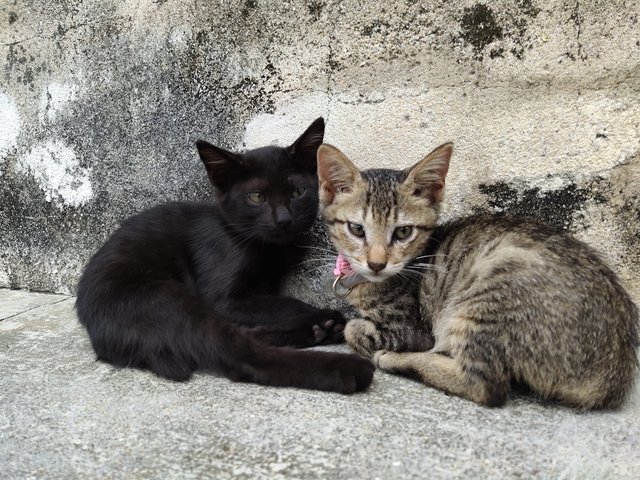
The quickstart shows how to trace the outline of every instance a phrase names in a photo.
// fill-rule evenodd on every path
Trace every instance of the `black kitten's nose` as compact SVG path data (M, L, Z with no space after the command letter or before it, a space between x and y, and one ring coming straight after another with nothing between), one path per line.
M367 263L369 267L373 272L377 273L384 269L386 267L386 263L382 263L370 262L368 261Z
M285 228L290 226L292 222L292 219L290 218L286 218L288 219L277 219L276 221L276 225L280 228Z
M276 226L280 228L284 228L289 227L292 223L292 217L288 209L282 207L276 208L275 217L275 222Z

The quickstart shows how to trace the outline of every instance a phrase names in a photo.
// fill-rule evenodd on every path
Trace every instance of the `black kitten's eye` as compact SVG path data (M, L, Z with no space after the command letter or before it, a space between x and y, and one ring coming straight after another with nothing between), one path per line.
M404 226L396 228L393 234L393 238L399 240L404 240L406 239L412 234L413 228L412 226Z
M260 192L251 192L247 194L247 197L250 203L254 205L260 205L264 203L265 199L264 195Z
M293 198L297 198L302 196L306 192L306 188L304 187L297 187L295 188L294 189L292 195Z
M363 226L359 224L350 222L348 222L348 227L350 232L357 237L361 238L365 236L365 231Z

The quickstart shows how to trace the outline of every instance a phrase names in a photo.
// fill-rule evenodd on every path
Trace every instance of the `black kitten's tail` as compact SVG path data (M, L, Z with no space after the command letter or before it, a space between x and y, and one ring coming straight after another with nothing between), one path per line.
M211 313L179 283L148 286L145 292L117 292L103 288L91 289L80 281L76 308L80 322L86 327L98 359L118 366L148 369L160 376L179 381L188 380L196 369L221 372L233 380L275 386L284 386L350 393L366 389L372 381L374 368L371 362L355 355L279 348L261 343L250 334L225 319Z

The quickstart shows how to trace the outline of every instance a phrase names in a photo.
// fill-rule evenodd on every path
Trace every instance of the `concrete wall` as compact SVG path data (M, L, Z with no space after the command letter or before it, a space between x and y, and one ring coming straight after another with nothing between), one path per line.
M603 251L636 296L640 298L640 1L406 1L371 2L351 0L233 1L173 0L72 0L64 2L3 0L0 4L0 262L0 286L71 293L82 265L124 216L164 200L204 198L210 192L193 144L200 137L231 149L292 141L318 114L328 120L326 140L338 146L362 166L407 167L444 140L456 142L448 186L447 216L480 208L533 214L566 228ZM326 277L309 285L310 297L320 296Z

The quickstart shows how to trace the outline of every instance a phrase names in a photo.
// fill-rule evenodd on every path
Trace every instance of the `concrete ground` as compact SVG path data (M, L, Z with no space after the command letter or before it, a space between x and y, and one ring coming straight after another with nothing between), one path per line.
M529 397L516 396L502 409L488 409L433 390L411 380L377 372L370 391L352 396L233 383L227 379L203 374L186 383L173 383L138 370L119 370L95 361L87 336L75 318L73 297L0 290L0 478L294 478L365 479L431 478L551 478L555 479L616 478L640 478L640 392L638 387L624 409L614 412L578 413L570 409L541 403Z

